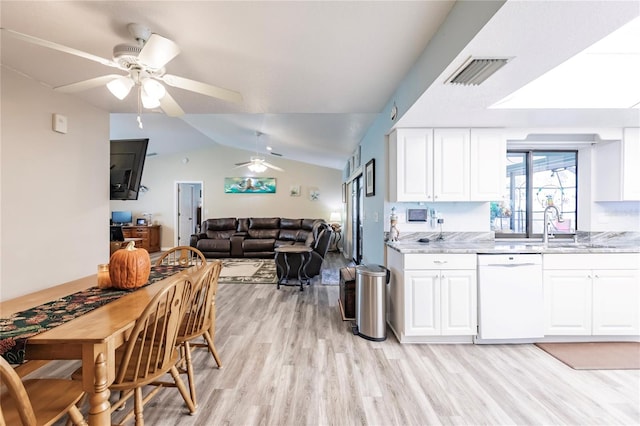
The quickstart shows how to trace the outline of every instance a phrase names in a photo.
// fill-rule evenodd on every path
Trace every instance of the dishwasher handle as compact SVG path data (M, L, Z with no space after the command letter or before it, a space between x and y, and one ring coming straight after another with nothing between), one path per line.
M487 264L483 266L500 267L510 267L529 266L534 266L538 264L534 263L521 263L509 264L496 263L492 264Z

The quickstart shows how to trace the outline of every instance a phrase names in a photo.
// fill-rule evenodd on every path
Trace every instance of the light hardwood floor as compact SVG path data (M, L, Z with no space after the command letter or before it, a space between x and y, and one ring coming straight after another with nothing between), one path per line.
M385 342L371 342L352 334L348 323L341 320L338 305L338 287L316 283L301 292L295 286L276 289L274 285L220 284L217 299L217 330L215 341L224 366L218 371L211 356L203 350L194 352L194 363L197 368L198 410L195 416L189 416L177 389L164 389L144 410L146 425L422 425L449 424L527 425L550 424L587 425L640 424L640 370L582 371L573 370L533 345L400 345L391 332ZM57 363L43 370L50 375L63 373L72 367L65 363Z

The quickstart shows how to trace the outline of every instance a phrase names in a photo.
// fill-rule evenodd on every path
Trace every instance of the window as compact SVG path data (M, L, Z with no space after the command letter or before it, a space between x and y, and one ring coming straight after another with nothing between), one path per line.
M558 238L563 234L572 236L575 232L577 213L577 151L562 151L508 150L507 155L507 186L501 202L491 202L491 229L494 230L497 238L542 238L545 207L553 205L560 211L561 221L556 217L554 211L551 217L551 229Z

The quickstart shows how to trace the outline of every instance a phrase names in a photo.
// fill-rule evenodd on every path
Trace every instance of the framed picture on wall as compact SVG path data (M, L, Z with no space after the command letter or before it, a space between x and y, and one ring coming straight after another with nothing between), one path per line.
M371 159L370 161L366 163L365 170L365 195L368 197L375 195L375 159Z
M348 184L344 183L342 185L342 202L345 203L347 202L347 185Z

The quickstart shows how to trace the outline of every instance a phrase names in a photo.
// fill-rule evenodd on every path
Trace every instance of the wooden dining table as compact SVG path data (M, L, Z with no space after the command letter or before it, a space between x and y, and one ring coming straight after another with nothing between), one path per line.
M89 397L90 405L88 423L92 426L106 426L111 424L109 394L108 386L115 380L115 352L125 341L136 320L149 302L155 295L181 275L189 273L190 269L186 269L176 274L168 277L132 292L96 309L62 324L28 338L26 344L26 351L29 361L34 360L82 360L83 386ZM97 285L97 275L93 275L0 303L0 313L3 317L32 307ZM96 364L100 370L96 373Z

